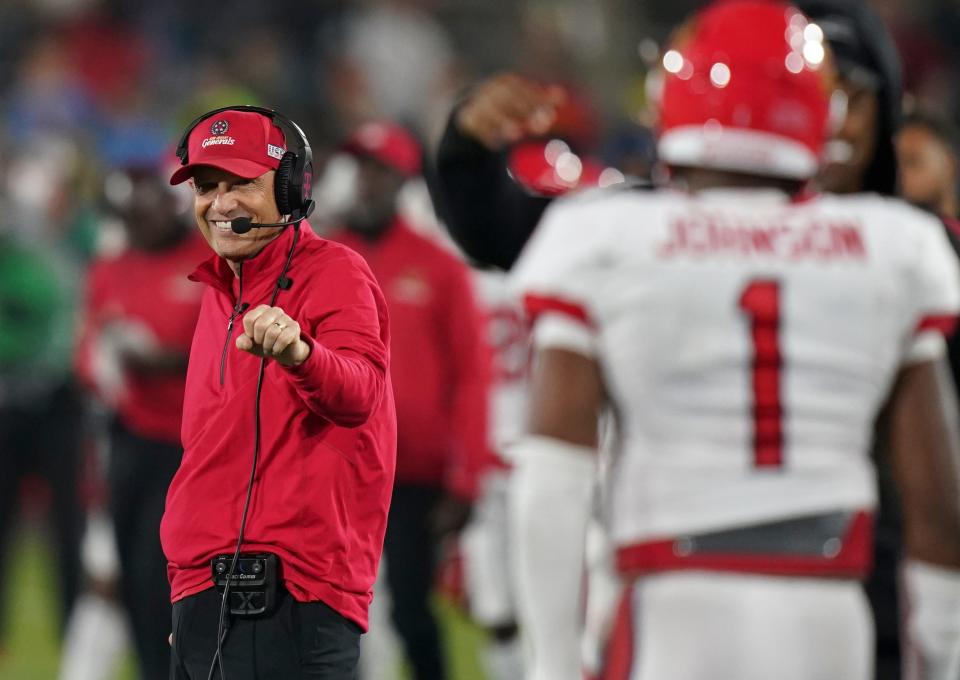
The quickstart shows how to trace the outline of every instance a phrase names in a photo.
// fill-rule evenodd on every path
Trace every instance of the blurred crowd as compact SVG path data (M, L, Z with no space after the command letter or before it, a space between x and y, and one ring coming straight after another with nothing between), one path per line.
M98 449L109 404L110 367L79 368L76 356L91 262L137 244L138 235L124 224L185 213L188 201L164 200L162 210L141 184L144 173L162 176L176 161L172 152L183 126L201 112L227 104L251 103L281 110L302 125L313 146L320 186L318 215L332 223L345 217L337 208L349 201L339 150L350 132L370 120L389 119L410 129L428 149L438 139L453 103L477 78L506 69L564 87L568 95L557 125L567 142L581 155L636 176L649 177L655 163L644 81L672 24L701 2L615 0L587 3L574 0L234 0L224 3L207 0L7 0L0 4L0 466L0 560L9 560L18 506L39 503L50 519L50 536L56 553L61 627L97 563L97 555L80 558L88 509L107 504ZM871 0L893 33L902 57L911 135L901 139L902 163L929 168L925 154L941 153L942 173L917 180L917 201L949 217L958 217L954 126L960 119L960 5L942 0ZM414 192L405 213L413 229L430 231L435 222L423 191ZM0 678L3 674L4 627L13 615L0 599ZM96 400L79 383L97 382Z
M301 123L321 160L357 123L386 117L414 129L423 139L435 139L451 104L466 85L495 70L509 69L548 82L563 83L576 93L577 112L570 114L579 145L613 163L629 153L652 154L633 124L644 124L644 78L671 26L698 2L646 3L611 0L603 3L453 0L336 0L214 3L203 0L158 3L109 0L11 0L0 5L0 82L4 90L0 144L6 219L18 233L47 231L81 261L97 246L96 219L105 171L168 148L183 125L200 112L228 103L256 103L282 110ZM960 27L960 10L954 4L935 1L873 0L873 4L891 28L901 53L909 107L932 108L951 119L958 115L960 92L955 78L960 52L952 38Z

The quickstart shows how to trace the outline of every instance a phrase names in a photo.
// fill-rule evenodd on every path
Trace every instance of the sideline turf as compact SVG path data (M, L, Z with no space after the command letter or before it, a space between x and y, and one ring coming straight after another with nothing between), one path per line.
M56 628L54 594L51 589L53 564L51 551L42 527L29 524L20 527L12 536L10 574L9 582L0 585L6 589L9 608L6 630L10 632L5 653L0 653L0 680L53 680L57 677L59 662L59 642ZM445 629L452 680L484 680L478 661L478 650L483 641L483 634L452 606L438 598L436 605ZM128 661L115 680L136 680L131 665ZM382 680L399 680L407 676L400 671L395 678L385 678Z

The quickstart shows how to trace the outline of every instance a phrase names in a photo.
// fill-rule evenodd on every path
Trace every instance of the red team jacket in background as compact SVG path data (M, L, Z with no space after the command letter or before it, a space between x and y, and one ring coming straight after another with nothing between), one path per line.
M395 414L389 372L389 337L386 301L363 259L341 245L319 238L304 221L289 273L291 288L280 293L275 304L300 323L303 335L312 343L312 353L302 365L290 369L267 360L261 399L261 452L242 550L278 554L286 587L297 601L322 601L364 628L380 556L393 480L396 438ZM215 256L204 262L190 278L206 285L189 361L182 428L183 461L169 489L161 534L174 601L212 587L210 561L215 555L234 552L254 448L254 401L259 358L235 348L235 340L242 331L241 314L230 324L239 298L251 308L268 303L295 231L290 228L242 266L242 288L225 260Z
M399 218L380 239L373 242L344 229L331 236L363 255L380 283L390 310L392 339L392 375L396 399L398 428L397 483L443 486L466 499L475 498L478 478L482 469L493 461L487 437L490 360L482 318L475 300L466 265L434 242L416 233Z
M198 263L209 257L209 246L199 234L191 234L178 245L161 251L126 250L115 257L96 260L90 267L86 299L80 325L80 336L75 361L77 373L83 383L94 392L99 391L93 368L93 357L100 333L113 322L135 323L146 328L162 348L188 354L200 306L201 291L186 278ZM124 375L124 388L115 406L119 418L127 429L144 438L179 444L185 376L182 372L146 375L127 371Z

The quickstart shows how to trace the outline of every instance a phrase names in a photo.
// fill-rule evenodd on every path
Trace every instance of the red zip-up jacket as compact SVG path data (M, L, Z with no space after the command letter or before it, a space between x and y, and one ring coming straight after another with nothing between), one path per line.
M344 229L331 236L358 252L367 261L382 287L390 310L392 335L392 375L397 407L398 426L397 483L440 486L468 500L476 497L479 474L494 460L488 441L488 406L491 372L489 346L484 342L485 330L466 264L431 240L418 234L398 217L381 237L372 242Z
M366 629L367 611L380 557L394 473L396 442L396 420L389 374L389 338L387 308L377 283L362 259L347 248L319 237L304 221L288 274L293 285L280 293L275 304L301 324L302 337L312 345L312 352L302 365L290 369L268 359L260 398L261 450L242 550L249 552L268 551L280 556L283 583L297 601L322 601ZM191 350L186 385L182 431L183 461L169 488L161 530L173 602L212 586L210 558L234 552L254 449L254 404L259 358L235 348L235 339L242 330L241 310L268 304L294 234L290 228L244 264L237 278L225 260L215 256L200 266L190 278L207 285Z
M99 259L91 264L88 277L86 300L80 322L80 335L75 357L75 367L82 382L94 392L99 392L93 364L99 334L113 322L135 323L148 330L160 348L185 354L189 351L200 305L201 289L186 279L188 274L209 254L209 246L199 233L192 233L182 241L169 249L146 251L130 248L114 257ZM115 406L118 416L126 428L144 438L179 444L185 376L184 372L154 373L144 374L125 370L125 386Z

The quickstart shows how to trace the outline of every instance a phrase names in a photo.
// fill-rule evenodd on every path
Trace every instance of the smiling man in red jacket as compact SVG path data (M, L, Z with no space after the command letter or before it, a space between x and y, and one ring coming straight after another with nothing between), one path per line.
M183 462L170 487L161 530L174 603L172 678L208 678L221 636L220 677L239 679L353 678L381 551L394 473L396 425L389 371L389 334L384 297L364 261L347 248L316 236L305 220L285 229L249 227L260 224L302 220L309 213L310 153L305 137L289 120L266 111L239 107L209 113L190 126L178 152L183 163L170 182L192 181L197 224L214 253L190 278L206 286L189 361L182 428ZM269 582L256 597L245 591L229 601L230 618L220 625L222 596L214 587L212 559L223 556L240 579L277 573L279 589L270 608ZM235 549L245 557L234 567Z

